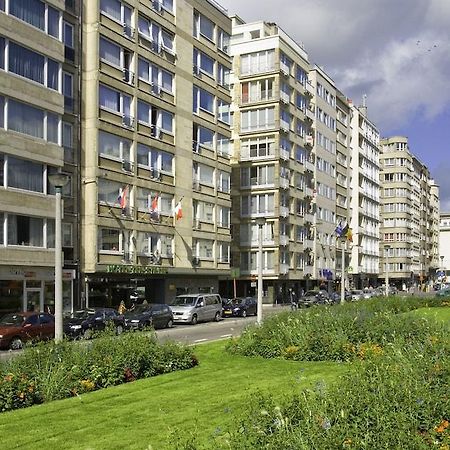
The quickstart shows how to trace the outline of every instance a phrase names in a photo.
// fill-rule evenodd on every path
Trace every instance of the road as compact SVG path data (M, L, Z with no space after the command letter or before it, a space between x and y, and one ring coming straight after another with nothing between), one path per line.
M200 323L194 326L182 324L175 324L174 328L157 330L156 334L159 341L164 342L170 340L190 345L203 343L217 340L226 339L235 336L239 336L246 326L256 322L256 317L248 317L244 318L238 317L236 318L229 318L223 319L219 322ZM265 305L264 308L263 316L268 316L289 308L285 306L275 308L270 305ZM21 353L21 351L12 351L6 350L0 352L0 360L7 360Z

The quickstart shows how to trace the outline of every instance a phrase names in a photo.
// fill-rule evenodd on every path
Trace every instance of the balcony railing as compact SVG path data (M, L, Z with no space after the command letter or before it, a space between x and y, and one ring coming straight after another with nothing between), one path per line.
M282 246L287 246L289 242L289 236L284 234L281 234L279 237L279 244Z
M290 264L280 263L280 274L284 274L284 275L288 274L288 273L290 269Z
M289 150L282 148L280 148L280 158L287 161L288 160L290 159L290 154Z

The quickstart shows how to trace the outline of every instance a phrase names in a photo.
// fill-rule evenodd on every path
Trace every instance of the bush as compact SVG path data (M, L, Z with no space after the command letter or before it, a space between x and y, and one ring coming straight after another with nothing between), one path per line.
M359 358L352 366L352 370L330 387L319 382L314 389L306 389L286 396L280 400L276 400L269 395L260 394L250 400L251 405L244 414L235 421L236 425L216 439L214 448L265 449L415 449L433 448L443 450L450 447L450 397L448 391L450 379L450 341L447 329L422 321L421 326L413 327L414 333L422 336L420 341L405 342L404 336L394 339L382 348L376 344L362 344L353 351ZM290 352L296 353L291 347Z
M402 298L378 299L329 307L318 307L291 313L285 313L267 318L262 325L247 328L239 339L231 340L227 347L228 351L248 356L261 356L267 358L285 358L298 360L321 361L327 360L338 361L350 361L361 357L361 352L368 348L376 348L380 351L387 345L395 340L401 339L406 342L426 339L428 332L423 318L399 314L423 306L440 306L443 302L438 299L413 298L409 299Z
M52 341L25 348L24 352L9 362L0 365L0 411L10 410L90 392L102 388L174 371L187 369L196 366L198 362L191 348L174 343L158 344L153 334L149 336L142 333L125 333L119 336L114 336L107 332L94 340L87 342L79 342L63 341L56 344Z

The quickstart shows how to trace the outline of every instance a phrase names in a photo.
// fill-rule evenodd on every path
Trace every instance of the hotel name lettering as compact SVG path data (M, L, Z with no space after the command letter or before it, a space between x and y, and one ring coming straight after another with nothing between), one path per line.
M114 273L137 274L168 274L168 269L164 267L152 266L138 266L116 265L109 265L105 268L107 273Z

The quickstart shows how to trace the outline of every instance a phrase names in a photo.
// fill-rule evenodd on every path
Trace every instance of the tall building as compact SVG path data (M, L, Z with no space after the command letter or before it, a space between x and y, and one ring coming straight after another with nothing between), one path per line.
M380 152L379 145L379 132L377 128L368 118L367 109L364 98L363 105L359 107L352 106L351 133L351 141L350 146L351 150L351 201L350 205L351 213L350 224L353 234L353 244L351 250L351 260L349 268L349 272L352 276L353 285L358 288L376 286L378 282L379 262L379 241L380 203L379 156Z
M381 147L382 151L380 156L382 192L381 196L382 204L381 217L382 221L381 232L380 253L383 262L380 266L380 276L385 276L387 263L389 278L400 287L421 284L435 276L435 270L438 266L437 222L439 207L437 199L437 187L434 183L426 166L417 159L410 150L407 137L395 136L381 140Z
M440 212L439 233L439 245L438 262L439 260L437 271L435 275L435 281L443 281L447 282L450 281L449 275L450 265L450 212Z
M315 91L308 79L309 66L308 56L302 45L298 44L274 23L263 22L245 23L238 17L233 17L232 53L233 59L233 104L234 112L232 165L233 169L233 266L241 268L237 285L239 295L254 294L256 285L259 227L262 226L262 242L264 290L266 301L276 301L286 298L289 288L297 291L306 286L306 279L314 277L315 195L314 162L312 126L314 115L310 101Z
M313 253L314 265L312 278L322 284L330 282L335 279L336 251L336 237L335 230L338 222L336 214L337 204L336 186L337 182L337 173L336 169L337 163L336 141L337 135L337 115L336 88L333 80L320 68L316 66L309 72L309 78L314 88L315 94L312 100L315 115L313 123L314 145L312 151L315 162L313 187L314 185L314 207L315 205L313 228L315 236L313 243ZM345 213L341 209L341 214Z
M220 279L229 277L230 227L230 109L229 76L231 64L229 53L231 22L226 11L213 1L187 0L157 0L150 2L107 0L85 0L83 13L82 130L81 192L82 196L81 220L82 244L81 267L84 283L84 305L116 305L138 290L150 301L168 302L178 294L188 292L217 292Z
M64 253L63 292L64 311L71 311L78 296L79 231L78 227L79 99L79 59L77 51L79 38L79 6L77 1L3 0L0 4L0 313L19 310L54 310L55 218L55 191L49 180L49 175L62 170L69 175L69 182L64 189L63 248Z

